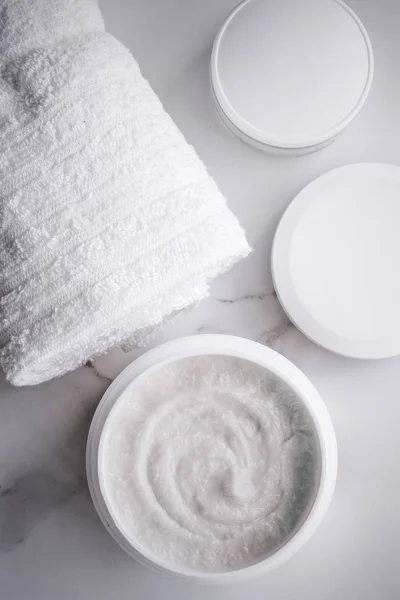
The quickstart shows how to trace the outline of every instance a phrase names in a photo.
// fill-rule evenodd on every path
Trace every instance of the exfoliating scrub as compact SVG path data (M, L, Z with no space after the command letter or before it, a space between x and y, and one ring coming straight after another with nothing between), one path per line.
M219 355L184 358L157 368L142 376L111 412L105 429L101 455L104 493L111 514L124 535L144 553L155 555L168 563L215 572L238 569L258 562L277 550L295 533L309 513L320 481L320 451L318 439L312 420L301 400L288 385L260 366L243 359Z

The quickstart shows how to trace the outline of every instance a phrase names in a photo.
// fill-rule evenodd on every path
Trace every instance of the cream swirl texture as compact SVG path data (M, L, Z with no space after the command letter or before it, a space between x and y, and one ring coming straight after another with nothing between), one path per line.
M232 570L257 562L278 548L298 527L310 509L319 477L319 447L312 421L301 401L288 386L259 366L241 359L223 356L198 356L182 359L159 368L141 380L115 408L110 416L103 447L104 483L111 511L125 533L145 549L171 563L213 571Z

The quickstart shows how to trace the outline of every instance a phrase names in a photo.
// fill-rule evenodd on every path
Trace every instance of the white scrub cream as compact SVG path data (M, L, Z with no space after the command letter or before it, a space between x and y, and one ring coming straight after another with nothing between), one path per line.
M109 417L103 447L103 483L113 512L125 534L156 555L170 563L213 572L233 570L258 562L276 550L301 526L312 505L320 479L320 454L318 438L312 421L302 402L288 385L261 367L244 359L219 355L204 355L181 359L161 367L137 383L131 395L115 406Z

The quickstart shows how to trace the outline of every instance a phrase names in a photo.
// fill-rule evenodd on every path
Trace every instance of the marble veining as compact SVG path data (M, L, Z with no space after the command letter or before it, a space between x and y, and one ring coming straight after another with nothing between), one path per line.
M236 298L229 298L225 299L221 298L214 298L219 302L223 303L234 304L240 302L256 300L260 300L261 301L269 297L276 297L276 295L275 291L271 291L273 292L262 294L250 294L246 295Z
M38 471L19 476L9 487L0 490L0 510L3 522L1 529L0 546L0 552L10 552L18 545L24 542L36 525L48 516L49 512L59 508L77 494L88 489L85 474L77 474L69 481L63 481L51 474Z
M83 368L59 380L33 388L11 388L3 379L0 383L0 410L4 416L0 426L0 554L9 553L27 540L35 529L55 511L60 510L76 495L83 494L90 503L85 472L85 449L88 430L100 396L105 391L104 378L97 376L93 386L93 377ZM20 420L6 417L19 412L28 422L23 436ZM13 428L10 432L1 427L8 419ZM39 435L39 429L50 430L49 435ZM17 468L13 468L13 453L15 453L15 461ZM8 390L10 398L4 398Z
M89 360L85 363L84 367L85 367L91 370L95 375L97 377L111 384L112 380L112 379L101 373L100 372L96 366L94 360Z

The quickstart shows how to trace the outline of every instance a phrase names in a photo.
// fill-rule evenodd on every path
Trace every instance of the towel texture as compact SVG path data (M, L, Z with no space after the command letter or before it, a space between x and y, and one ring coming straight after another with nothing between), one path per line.
M250 252L243 232L205 168L165 111L128 50L106 32L96 0L0 0L0 280L1 340L0 363L8 379L16 385L35 384L72 370L92 357L128 340L142 344L153 328L206 296L210 279Z

